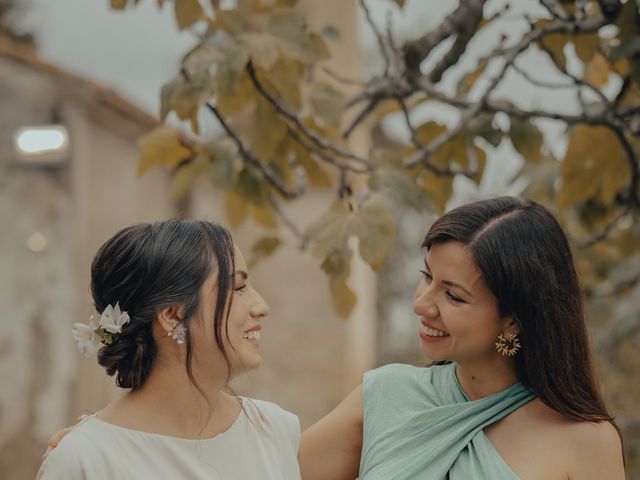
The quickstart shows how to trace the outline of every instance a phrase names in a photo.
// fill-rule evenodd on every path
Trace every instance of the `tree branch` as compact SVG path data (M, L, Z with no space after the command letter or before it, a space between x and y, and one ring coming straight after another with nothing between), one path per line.
M205 105L214 115L226 133L234 142L240 154L247 162L261 171L267 180L284 198L291 199L297 198L304 193L303 186L298 190L288 190L275 175L269 167L265 165L246 148L239 137L227 123L215 106L208 103Z
M304 125L296 115L290 112L269 92L265 88L258 79L252 63L248 61L246 69L250 79L256 89L274 108L280 115L290 122L293 126L310 140L317 147L329 151L337 156L355 161L367 168L371 167L370 162L340 147L321 137Z

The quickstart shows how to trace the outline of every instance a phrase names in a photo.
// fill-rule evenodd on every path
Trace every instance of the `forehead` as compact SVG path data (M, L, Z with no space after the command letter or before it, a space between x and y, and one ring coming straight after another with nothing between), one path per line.
M236 271L240 270L246 272L247 272L247 267L245 259L242 253L235 243L234 245L235 267Z
M468 287L473 287L483 283L482 273L466 246L460 242L453 241L437 244L433 244L431 248L427 253L425 258L427 263L433 274L436 274L444 279L456 282Z

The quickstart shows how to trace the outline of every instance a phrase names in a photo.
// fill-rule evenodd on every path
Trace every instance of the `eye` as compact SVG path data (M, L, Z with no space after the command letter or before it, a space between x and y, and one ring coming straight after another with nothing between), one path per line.
M244 284L234 287L234 291L237 292L242 292L246 289L247 285L245 284Z
M466 303L464 300L454 295L449 291L446 291L446 294L449 299L453 302L458 303Z

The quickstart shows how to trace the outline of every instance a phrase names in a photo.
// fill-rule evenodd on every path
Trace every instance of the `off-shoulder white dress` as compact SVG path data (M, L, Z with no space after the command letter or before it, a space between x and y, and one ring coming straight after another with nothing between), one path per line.
M138 431L110 424L92 416L85 419L62 440L56 449L51 451L41 466L37 480L76 480L149 479L240 480L300 480L300 473L297 457L300 439L300 426L296 416L269 402L242 397L243 409L228 430L212 438L192 440Z

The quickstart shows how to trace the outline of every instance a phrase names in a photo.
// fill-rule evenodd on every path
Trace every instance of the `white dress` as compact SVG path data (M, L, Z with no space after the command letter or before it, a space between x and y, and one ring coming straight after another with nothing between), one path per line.
M300 426L296 416L272 403L242 397L243 409L228 430L210 439L184 439L158 434L142 432L110 424L92 416L85 419L65 437L55 449L51 451L41 466L37 478L39 480L176 479L219 480L226 479L251 480L300 480L300 471L297 459L300 437Z

